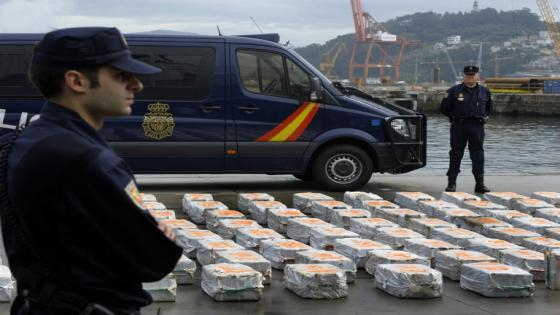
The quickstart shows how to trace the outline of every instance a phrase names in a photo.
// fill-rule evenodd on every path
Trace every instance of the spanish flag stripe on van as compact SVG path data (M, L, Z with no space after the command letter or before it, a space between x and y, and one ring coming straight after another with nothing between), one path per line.
M319 107L317 103L307 102L302 104L299 108L283 121L274 128L256 140L261 142L270 141L280 142L288 140L291 141L296 141L312 120L316 113Z
M289 136L287 140L290 141L297 141L299 138L303 133L311 122L319 109L319 105L315 103L310 113L306 116L304 120L298 128Z

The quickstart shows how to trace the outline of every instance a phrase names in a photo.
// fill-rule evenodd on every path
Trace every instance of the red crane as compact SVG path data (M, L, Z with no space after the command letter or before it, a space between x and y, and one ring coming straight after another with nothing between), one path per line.
M386 29L379 23L367 12L363 12L361 0L351 0L352 10L356 34L356 38L353 45L351 59L349 65L349 79L354 82L357 77L355 75L355 69L362 69L361 82L366 83L371 68L378 69L380 79L385 81L386 77L387 68L392 68L392 79L397 82L400 77L400 66L405 47L408 45L416 45L417 42L412 40L399 39L394 35L388 34ZM357 62L359 52L363 47L368 47L363 62ZM399 49L390 49L395 45Z

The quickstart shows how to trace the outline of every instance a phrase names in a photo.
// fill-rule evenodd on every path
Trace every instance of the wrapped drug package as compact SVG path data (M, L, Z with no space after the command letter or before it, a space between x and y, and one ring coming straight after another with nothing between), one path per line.
M315 218L300 217L296 218L292 218L288 220L287 231L287 236L290 238L306 244L310 243L309 242L311 229L317 227L324 227L328 226L333 227L335 226L322 220Z
M545 253L545 284L548 289L555 290L560 290L560 250L554 250L549 252Z
M343 199L344 203L351 205L354 208L364 208L363 203L366 201L379 200L383 200L383 198L375 194L366 192L354 191L346 191L344 194Z
M307 214L311 214L311 206L314 201L329 201L334 200L334 198L320 193L305 192L303 193L297 193L293 195L293 207L298 209L302 211L303 213Z
M237 243L247 249L254 250L258 252L260 248L262 241L269 239L285 239L285 237L273 230L268 228L249 227L247 228L241 228L236 230L236 235L235 239Z
M553 250L560 249L560 241L555 239L546 237L539 236L537 237L531 237L523 239L521 246L523 246L529 249L537 251L542 253Z
M402 207L415 210L419 210L419 201L431 201L435 200L435 198L427 194L420 192L396 192L395 195L394 202Z
M155 282L143 283L142 284L143 289L149 293L152 298L154 302L172 302L176 301L177 283L174 274L169 274L169 275L160 280Z
M533 215L534 215L535 211L539 209L550 208L554 208L554 205L548 203L542 200L529 198L525 198L523 199L516 199L512 201L512 209L527 213Z
M355 281L357 269L354 261L347 257L335 252L331 251L320 250L312 249L314 250L301 251L296 253L295 260L295 264L327 264L335 266L343 270L346 275L346 279L347 283L351 283Z
M175 231L175 232L180 231L184 231L193 229L197 229L197 226L193 223L187 220L183 219L174 219L170 220L162 220L161 222L169 227Z
M536 237L540 237L541 235L532 231L527 230L519 228L509 227L496 227L494 228L490 228L484 231L484 235L490 238L501 239L518 245L523 246L523 241L525 238Z
M247 219L220 219L216 228L216 233L221 236L225 239L234 239L236 234L236 229L252 227L257 228L262 228L256 221Z
M183 253L189 258L196 258L196 250L199 246L199 242L202 240L223 240L220 236L210 231L206 230L197 230L194 229L190 230L182 230L176 232L176 244L183 248Z
M466 247L466 249L480 252L495 258L499 258L499 251L507 249L522 249L522 247L506 241L497 239L489 238L477 238L468 240L468 244Z
M249 212L251 213L251 217L260 224L267 224L268 213L272 209L287 209L287 206L282 203L278 201L251 201L249 204Z
M235 264L240 264L248 266L261 273L263 277L263 284L270 284L272 276L271 263L267 260L261 255L255 252L250 250L236 249L231 249L233 250L221 251L216 252L216 257L215 262L218 264L222 263Z
M287 234L288 221L293 218L307 218L307 216L300 211L296 209L270 209L268 212L267 223L269 227L279 233L283 234Z
M543 191L539 192L535 192L531 194L531 198L543 200L544 201L555 206L556 207L560 207L560 193L558 192L546 192Z
M350 222L349 227L350 231L357 233L363 238L373 240L378 229L382 227L400 227L395 223L382 218L353 218L349 220Z
M232 264L222 263L204 266L202 270L202 277L201 286L204 292L217 301L258 301L262 297L263 277L261 273L248 266L241 264Z
M392 248L388 245L373 241L373 240L358 238L344 238L335 240L334 245L334 251L351 259L352 259L358 269L364 269L367 261L372 250L392 250Z
M556 240L560 240L560 227L555 227L553 228L545 228L543 236L556 239Z
M525 217L529 217L532 215L515 210L487 210L485 216L493 217L497 219L512 225L514 217L515 218Z
M207 229L214 232L218 230L219 221L223 219L246 219L245 215L239 211L235 210L227 210L222 209L218 210L211 210L207 211L205 216Z
M11 302L16 295L15 282L10 271L9 267L0 264L0 302Z
M481 234L484 234L485 230L494 227L512 227L512 225L492 217L472 217L470 218L466 218L463 226L462 227Z
M545 231L545 228L549 228L560 227L560 224L551 221L543 218L527 217L522 217L518 218L512 219L512 224L517 227L529 230L543 235Z
M389 201L383 200L374 200L372 201L368 201L363 203L365 209L371 212L371 213L373 217L377 217L377 211L381 209L396 209L400 208L400 206L396 204Z
M197 201L190 203L187 209L187 214L191 221L197 224L201 224L205 223L206 217L206 212L213 210L226 210L229 208L221 202L217 201Z
M310 246L316 249L333 250L335 239L348 238L357 238L360 236L358 234L339 227L316 227L311 229L310 234Z
M272 239L274 240L266 240L261 243L260 251L261 255L271 262L271 267L277 269L282 270L287 264L294 263L295 259L295 254L300 251L311 250L313 248L303 243L293 240Z
M432 233L434 229L438 228L453 227L457 227L456 225L436 218L412 218L408 223L407 227L429 238L430 238Z
M140 193L140 197L143 203L144 202L157 202L157 199L155 195L151 194L144 193Z
M250 214L250 206L251 202L256 201L274 201L275 199L274 197L266 193L239 193L238 196L238 203L237 201L238 209L242 212L248 214Z
M442 273L442 275L452 280L456 281L460 281L460 265L477 262L494 262L498 261L494 258L479 252L463 250L446 250L436 253L434 260L434 268Z
M383 264L419 264L427 266L430 266L430 261L427 257L423 257L409 252L397 250L372 250L369 254L368 260L366 262L365 269L370 275L375 276L375 271L377 266Z
M284 281L286 288L293 292L300 297L311 299L334 299L348 296L348 289L345 272L341 269L335 266L328 264L291 264L284 267Z
M187 193L183 195L182 202L182 208L184 213L188 214L188 210L192 205L193 202L208 201L213 201L213 197L211 194L199 193Z
M433 230L431 237L434 239L437 239L445 241L449 243L455 244L463 248L467 247L470 239L481 238L485 238L484 236L478 233L468 230L461 228L437 228Z
M459 208L452 209L434 209L434 217L453 224L459 227L467 226L467 219L472 218L479 217L479 215L474 212L470 210Z
M482 262L478 263L463 264L461 268L460 287L477 293L487 297L528 297L532 295L534 290L534 285L532 281L532 275L528 272L519 268L498 263L492 262Z
M495 203L504 206L508 209L513 209L512 206L512 202L516 199L520 199L527 198L529 197L513 192L488 192L490 193L485 193L483 196L484 199Z
M500 257L499 259L501 263L519 268L529 272L533 277L533 281L545 281L545 254L533 250L525 249L511 249L509 250L504 250L500 251Z
M199 240L199 246L196 251L196 258L199 264L203 266L215 263L216 253L219 251L223 251L235 249L244 249L243 247L230 240Z
M394 296L401 298L432 298L441 297L443 289L443 283L442 274L438 271L433 269L428 266L419 264L379 264L375 270L375 281L376 287Z
M430 217L434 216L434 210L453 209L459 208L459 206L458 205L441 200L422 200L418 202L418 208L417 210L425 214Z
M380 242L386 244L390 246L394 249L401 249L404 245L406 239L415 238L425 238L423 235L410 229L406 228L379 228L374 238L375 241Z
M142 202L142 204L147 210L151 210L160 211L167 210L167 208L163 203L159 202L152 202L148 201L146 202Z
M463 202L473 200L481 200L480 198L474 195L468 193L462 192L443 192L440 199L447 202L458 205L460 207L462 206Z
M480 215L485 215L486 211L491 210L506 210L508 209L504 206L485 200L468 200L463 202L462 207L463 208L471 210Z
M429 259L433 264L433 259L438 252L449 250L457 250L462 249L460 246L436 239L406 239L403 251L407 251Z
M541 209L537 209L534 214L535 217L540 217L556 223L560 223L560 208L545 208Z
M350 224L350 220L354 218L367 218L371 217L371 213L367 210L363 209L348 209L346 210L338 210L333 212L331 216L331 220L330 222L336 226L343 228L349 228Z
M407 227L411 219L416 218L426 218L426 215L424 213L409 209L401 208L396 209L379 209L375 212L377 217L383 218L398 224L402 227Z
M184 255L182 255L172 273L175 277L177 285L188 284L194 284L194 274L196 270L196 263Z
M176 218L175 212L171 210L149 210L150 215L157 221L168 220L175 220Z
M312 202L311 211L311 215L316 218L323 220L327 222L330 222L333 211L341 210L346 209L351 209L351 206L339 201L333 200L331 201L316 201Z

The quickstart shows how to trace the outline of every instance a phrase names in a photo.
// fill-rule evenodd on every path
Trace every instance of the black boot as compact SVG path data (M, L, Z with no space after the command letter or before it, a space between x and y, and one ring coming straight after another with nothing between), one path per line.
M456 190L456 182L457 176L448 176L448 184L446 188L445 189L446 192L455 192Z
M481 175L477 175L479 176L475 176L476 186L475 184L475 189L474 189L476 193L481 193L481 194L485 193L490 192L490 189L485 186L484 183L484 177Z

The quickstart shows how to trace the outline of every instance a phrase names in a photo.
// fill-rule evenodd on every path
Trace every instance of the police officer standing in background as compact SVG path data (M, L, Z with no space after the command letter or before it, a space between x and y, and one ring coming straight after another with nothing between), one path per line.
M18 136L14 134L3 144L1 170L3 194L1 211L2 231L10 268L17 281L18 295L12 306L12 314L118 314L140 314L140 308L151 303L152 299L142 287L142 283L157 281L172 271L183 251L173 241L174 236L170 228L158 224L143 207L132 171L122 159L117 156L99 132L105 117L130 115L135 95L144 88L134 74L155 74L159 69L133 59L124 38L117 28L88 27L57 30L46 34L35 49L30 70L31 79L47 101L42 109L39 119L33 122Z
M445 191L453 192L456 191L456 183L457 177L460 172L460 165L467 142L472 164L472 172L476 181L475 190L476 193L485 193L491 191L484 185L484 154L483 145L485 134L484 126L493 110L493 103L490 91L485 87L478 84L479 74L479 69L475 66L466 66L463 71L464 75L464 83L449 88L445 97L442 101L440 107L440 112L449 118L451 123L451 134L450 141L451 147L449 168L447 173L448 179L448 184Z

